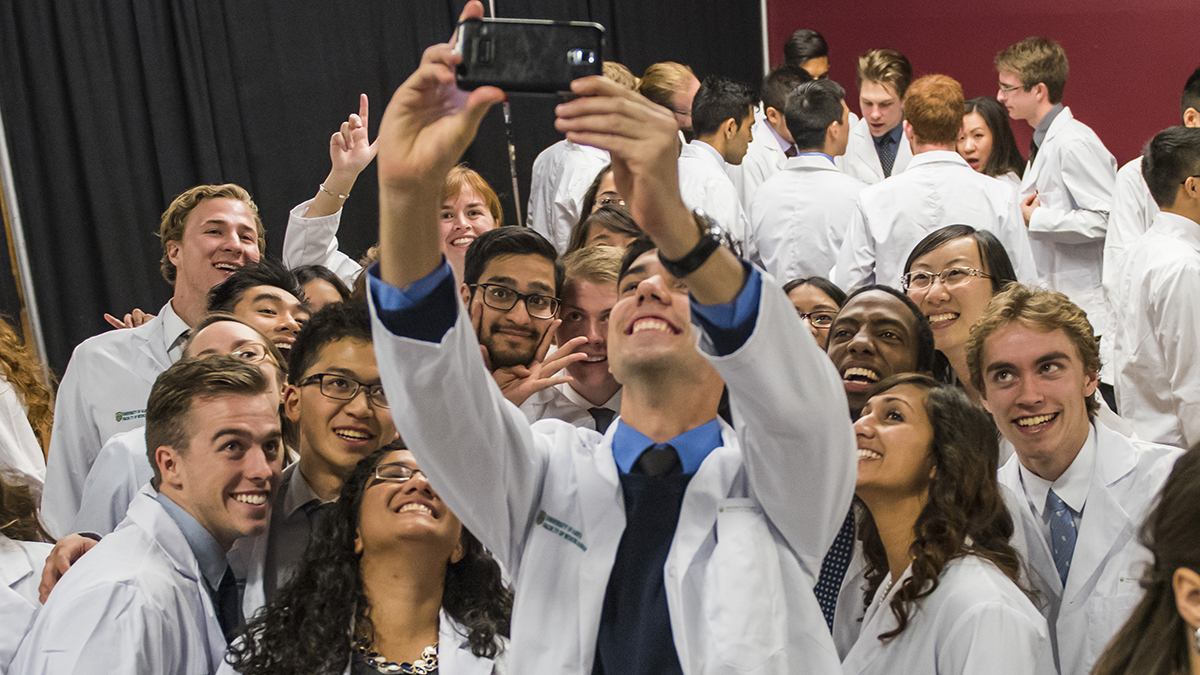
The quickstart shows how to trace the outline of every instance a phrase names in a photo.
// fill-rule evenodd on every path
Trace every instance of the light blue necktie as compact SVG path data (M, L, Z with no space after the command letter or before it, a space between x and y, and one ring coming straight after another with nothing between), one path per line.
M1053 560L1064 587L1068 575L1077 537L1077 531L1071 510L1063 500L1050 489L1047 500L1047 506L1050 510L1050 521L1051 545Z

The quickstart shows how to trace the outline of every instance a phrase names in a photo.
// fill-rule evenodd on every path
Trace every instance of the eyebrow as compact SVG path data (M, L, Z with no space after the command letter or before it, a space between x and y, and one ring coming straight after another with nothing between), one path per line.
M883 398L882 403L897 403L903 405L911 410L914 408L904 399L900 397L894 395Z
M1064 360L1069 362L1070 358L1067 354L1062 352L1051 352L1040 357L1035 361L1035 365L1040 365L1046 362Z
M340 374L365 384L373 384L380 383L381 379L377 377L373 381L359 376L357 372L347 368L335 366L332 366L325 369L323 372L331 374Z

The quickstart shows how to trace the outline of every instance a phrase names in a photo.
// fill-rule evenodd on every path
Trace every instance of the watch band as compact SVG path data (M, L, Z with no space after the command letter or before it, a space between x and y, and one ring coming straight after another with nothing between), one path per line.
M667 271L675 277L682 279L689 275L703 265L722 244L719 234L719 228L714 228L715 222L701 211L697 210L693 214L700 232L700 239L696 246L684 256L677 260L667 259L660 251L658 255L660 262Z

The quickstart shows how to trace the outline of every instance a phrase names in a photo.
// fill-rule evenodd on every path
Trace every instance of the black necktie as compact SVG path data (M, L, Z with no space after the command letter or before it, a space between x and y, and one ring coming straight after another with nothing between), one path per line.
M635 471L639 469L642 474L650 476L657 476L668 472L681 473L682 469L677 451L670 444L655 444L643 452L635 466Z
M231 568L228 564L215 595L214 601L218 622L227 641L231 642L241 622L241 615L237 580Z
M881 137L878 149L878 153L885 178L890 176L892 172L896 155L896 146L895 142L890 134Z
M786 149L784 154L788 158L793 158L797 156L798 152L796 146L793 144Z
M1031 165L1034 161L1039 148L1037 141L1031 140L1030 145L1030 149L1029 162Z
M822 564L814 591L823 614L830 629L832 632L837 602L844 578L852 558L856 528L854 509L851 508Z
M588 409L589 413L595 421L596 429L599 433L604 434L616 416L616 412L610 409L603 407L593 407Z

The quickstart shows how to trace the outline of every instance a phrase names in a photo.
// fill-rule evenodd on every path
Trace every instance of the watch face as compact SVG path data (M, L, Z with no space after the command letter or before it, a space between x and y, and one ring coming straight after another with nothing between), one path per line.
M721 245L727 248L740 258L742 255L742 247L733 237L731 231L716 220L707 215L702 209L697 209L693 212L699 220L702 232L702 236L711 236L717 239Z

